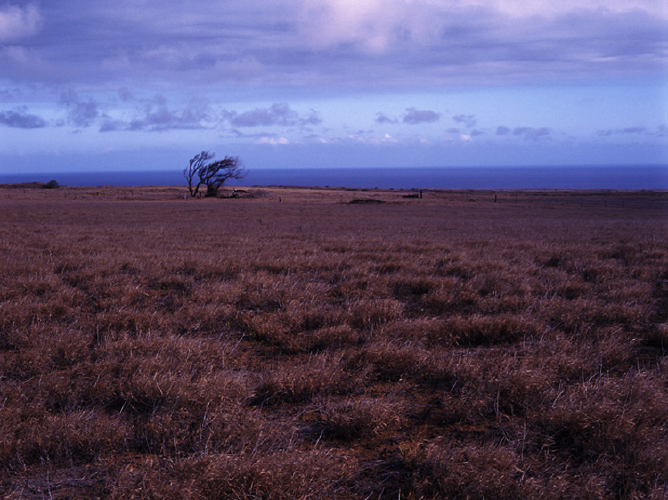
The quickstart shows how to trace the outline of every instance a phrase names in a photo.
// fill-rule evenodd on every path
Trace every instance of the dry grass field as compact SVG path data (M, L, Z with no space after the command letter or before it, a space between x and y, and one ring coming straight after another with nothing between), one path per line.
M53 190L0 188L0 497L10 499L116 498L237 499L667 499L668 493L668 192L540 192L424 191L422 200L405 191L328 189L250 188L238 199L183 200L184 188L60 188Z

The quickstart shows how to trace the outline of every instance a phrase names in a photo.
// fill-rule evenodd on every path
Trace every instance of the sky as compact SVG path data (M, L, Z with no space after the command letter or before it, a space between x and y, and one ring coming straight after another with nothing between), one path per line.
M203 150L240 157L247 168L605 165L668 164L668 2L664 0L332 0L216 0L208 2L189 0L41 0L0 2L0 173L117 170L182 170L192 156Z

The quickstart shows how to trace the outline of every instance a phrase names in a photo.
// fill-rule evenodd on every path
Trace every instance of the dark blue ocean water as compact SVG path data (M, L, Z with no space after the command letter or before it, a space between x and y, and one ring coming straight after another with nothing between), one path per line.
M526 167L458 167L400 168L274 169L249 169L246 178L230 185L259 186L281 185L286 186L320 186L366 188L427 188L462 189L668 189L668 165L658 166L638 166ZM186 185L181 171L143 171L121 172L104 171L100 172L60 172L21 174L0 174L0 183L6 183L56 180L59 184L73 186L95 186L106 185L129 186L154 185Z

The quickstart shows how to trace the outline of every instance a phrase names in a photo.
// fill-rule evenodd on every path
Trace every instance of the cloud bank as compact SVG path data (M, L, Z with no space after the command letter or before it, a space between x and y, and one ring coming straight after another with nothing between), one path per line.
M665 64L668 27L666 7L652 0L574 2L466 0L446 2L410 0L266 0L260 4L235 0L223 2L192 4L175 0L117 1L112 6L99 0L61 2L46 0L23 7L9 6L0 9L0 61L5 79L56 84L78 81L98 84L134 80L167 86L180 85L251 84L255 85L402 86L455 83L488 83L492 77L501 82L544 81L563 75L576 79L601 77L631 70L639 75L661 71Z
M25 108L15 111L11 110L7 111L0 111L0 125L14 128L33 129L46 127L47 123L44 119L36 115L28 113Z

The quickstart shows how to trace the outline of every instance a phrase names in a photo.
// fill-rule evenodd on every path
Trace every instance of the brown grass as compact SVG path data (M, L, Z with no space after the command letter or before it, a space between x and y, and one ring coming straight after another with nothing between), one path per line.
M0 492L2 498L451 499L635 499L668 497L668 217L668 194L661 192L497 192L465 191L424 191L423 200L399 190L266 188L260 196L221 200L184 200L182 188L60 188L52 190L0 189Z

